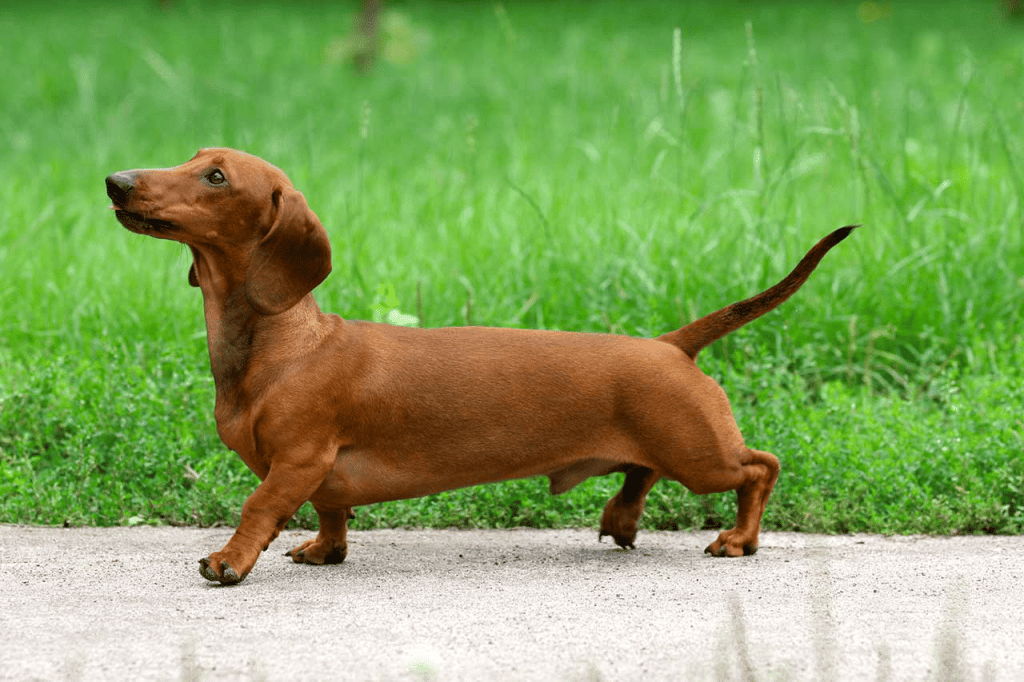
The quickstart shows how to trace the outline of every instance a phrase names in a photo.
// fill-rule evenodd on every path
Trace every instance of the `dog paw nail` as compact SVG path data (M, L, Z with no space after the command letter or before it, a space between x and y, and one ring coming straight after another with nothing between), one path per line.
M223 571L223 574L220 580L223 584L235 584L241 581L242 579L232 567L226 566Z
M215 571L211 568L209 560L206 558L199 559L200 567L200 574L209 581L216 582L220 580L220 576L217 575Z

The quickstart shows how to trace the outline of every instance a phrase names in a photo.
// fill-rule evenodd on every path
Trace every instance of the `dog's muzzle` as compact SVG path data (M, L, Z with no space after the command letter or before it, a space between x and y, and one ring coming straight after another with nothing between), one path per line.
M165 220L148 218L140 213L126 210L122 207L128 205L135 190L135 185L139 171L121 171L107 176L106 181L107 194L113 203L116 218L124 227L133 232L148 235L163 235L173 230L175 225Z

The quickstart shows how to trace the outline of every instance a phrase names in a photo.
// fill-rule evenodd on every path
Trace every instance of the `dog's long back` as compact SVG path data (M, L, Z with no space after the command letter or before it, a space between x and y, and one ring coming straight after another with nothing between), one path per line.
M696 358L701 349L779 306L801 287L828 251L848 236L857 224L837 229L817 243L804 257L788 276L771 288L751 298L735 303L703 317L677 330L657 337L661 341L677 346L692 358Z

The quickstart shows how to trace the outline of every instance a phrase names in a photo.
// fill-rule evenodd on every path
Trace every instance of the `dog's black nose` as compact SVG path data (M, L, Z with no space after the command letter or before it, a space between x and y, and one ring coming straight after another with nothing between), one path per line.
M136 176L135 171L121 171L107 176L106 181L107 194L116 205L122 205L127 201L134 188Z

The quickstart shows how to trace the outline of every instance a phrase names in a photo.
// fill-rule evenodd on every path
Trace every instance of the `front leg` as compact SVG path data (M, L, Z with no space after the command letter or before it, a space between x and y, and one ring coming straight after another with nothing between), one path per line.
M292 558L294 562L320 565L342 563L347 555L347 521L356 516L350 507L338 507L313 499L313 505L319 515L319 532L315 539L307 541L288 551L285 555Z
M638 521L644 509L646 495L659 479L659 475L649 468L638 466L628 468L621 491L607 503L601 518L599 536L599 541L606 535L611 535L616 544L623 548L635 548L634 544L637 532Z
M260 554L276 538L287 522L320 485L330 468L330 460L313 465L297 466L286 463L272 464L267 476L243 506L240 524L226 545L220 550L200 560L200 573L207 580L224 584L235 584L243 580L255 564Z

